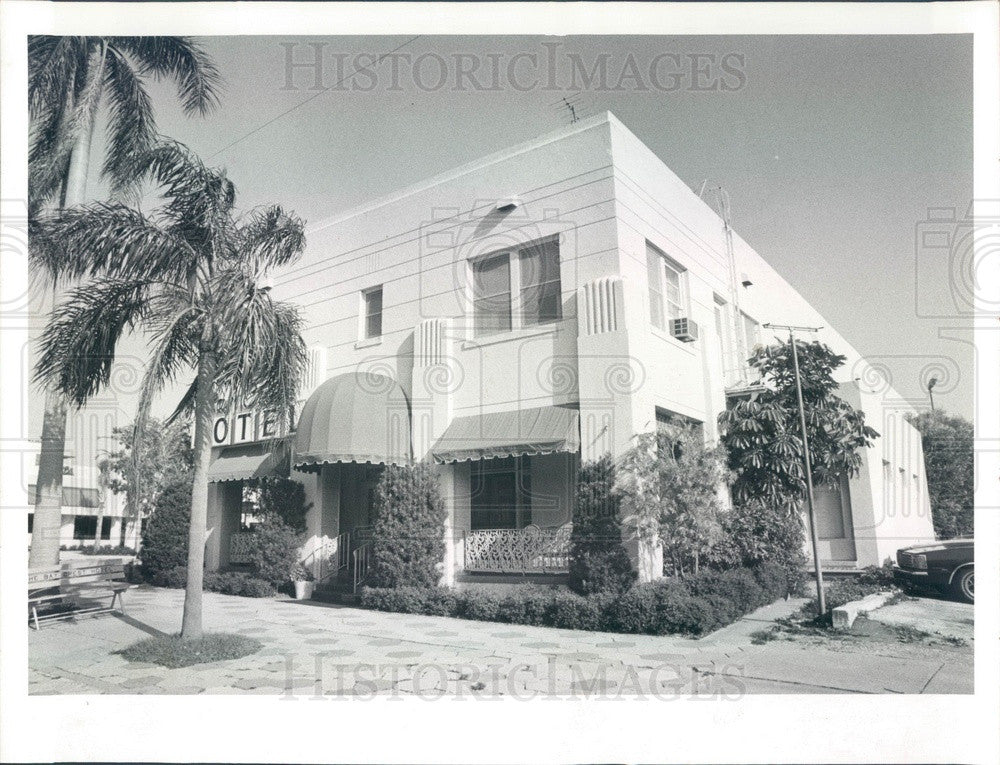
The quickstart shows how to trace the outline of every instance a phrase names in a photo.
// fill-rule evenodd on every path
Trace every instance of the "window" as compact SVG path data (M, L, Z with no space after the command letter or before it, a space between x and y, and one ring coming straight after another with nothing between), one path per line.
M522 326L532 326L559 320L561 316L561 287L558 240L550 239L540 242L531 244L519 251Z
M653 245L647 241L647 272L649 288L651 323L660 330L666 330L671 320L687 317L686 300L686 271Z
M474 307L475 336L490 335L512 330L511 313L511 291L509 254L505 253L474 261L473 266Z
M512 457L478 461L473 465L471 485L471 530L490 529L511 529L522 528L531 523L530 474L528 457L517 458Z
M74 517L74 529L73 538L77 540L91 540L95 538L97 527L97 517L88 515L78 515ZM110 535L112 519L111 517L102 517L101 534L101 539L110 539Z
M731 341L728 321L726 315L726 305L724 301L716 295L714 308L715 328L718 339L722 373L727 384L731 375L732 357Z
M382 332L383 290L382 285L363 291L363 339L381 338Z
M28 532L29 534L33 532L33 522L34 514L29 512L28 517Z
M81 507L96 508L100 503L100 495L99 490L91 488L84 488L69 486L62 486L62 505L68 507ZM33 505L37 504L38 498L38 491L36 485L32 484L28 486L28 504Z
M752 354L755 346L759 343L758 332L759 323L744 313L741 313L745 340L746 344L746 351L748 356Z
M479 337L508 332L515 328L535 326L561 320L561 282L558 237L550 237L527 244L516 250L492 254L472 262L474 314L474 336Z

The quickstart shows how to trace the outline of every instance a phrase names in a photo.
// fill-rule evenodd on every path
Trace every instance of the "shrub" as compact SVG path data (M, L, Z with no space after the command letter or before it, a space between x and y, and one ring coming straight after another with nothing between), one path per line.
M306 503L304 487L302 483L283 477L259 478L259 496L260 508L262 513L276 516L296 532L304 532L306 528L306 515L311 505Z
M364 588L361 597L362 607L387 611L461 617L466 619L578 629L654 635L673 634L701 635L733 622L753 610L785 595L786 580L781 567L771 565L755 570L739 569L721 572L707 571L684 579L672 578L634 586L622 593L596 593L582 595L560 589L526 585L505 588L485 587L456 591L434 587Z
M405 586L432 587L438 583L445 551L444 530L446 511L432 467L424 463L412 466L388 466L383 472L376 490L375 507L376 518L372 536L371 566L369 580L376 587L401 587Z
M187 567L182 565L165 570L158 571L149 577L153 584L164 587L177 588L185 588L187 579ZM147 575L145 569L143 575Z
M881 566L868 566L863 569L858 576L856 581L862 585L869 585L881 587L885 589L896 586L893 574L893 564L891 559L887 559Z
M578 473L571 539L569 585L572 590L584 595L596 592L622 592L634 583L636 575L628 555L622 544L620 510L620 496L615 489L615 469L610 457L606 456L597 461L582 465Z
M282 587L292 581L293 573L299 563L299 553L302 543L302 535L284 522L280 515L269 513L263 516L261 521L251 538L248 551L250 569L255 577L269 583L275 587Z
M726 569L743 567L756 569L763 565L777 565L784 571L788 592L801 592L806 578L806 558L804 552L805 537L802 522L798 514L778 505L755 501L734 504L730 511L722 514L723 540L709 553L708 562L712 567Z
M186 567L191 507L191 488L189 483L178 481L168 485L160 494L144 531L141 555L143 574L149 580L156 582L177 567Z
M243 572L207 572L204 577L204 589L224 594L248 597L269 597L275 595L276 591L272 584L264 580Z
M97 548L87 547L81 549L82 554L87 555L135 555L136 551L130 547L121 545L117 546L105 545Z

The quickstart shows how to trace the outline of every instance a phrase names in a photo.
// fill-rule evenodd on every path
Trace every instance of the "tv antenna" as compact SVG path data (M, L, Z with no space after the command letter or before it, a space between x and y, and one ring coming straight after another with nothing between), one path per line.
M577 112L577 107L581 105L582 101L581 95L577 94L569 97L562 97L551 105L560 110L565 109L570 117L570 124L574 124L578 122L580 118Z

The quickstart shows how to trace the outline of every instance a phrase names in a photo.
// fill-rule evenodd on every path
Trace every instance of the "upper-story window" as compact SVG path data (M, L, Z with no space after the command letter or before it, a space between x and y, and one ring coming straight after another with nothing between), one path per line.
M383 286L379 286L362 291L362 339L370 339L382 337Z
M670 320L687 317L686 270L668 257L648 241L646 247L651 319L653 325L662 330L668 330Z
M530 243L514 250L495 253L472 261L474 316L474 336L479 337L509 331L516 328L540 325L561 319L561 285L558 237L552 237Z
M752 355L755 346L759 344L759 326L758 322L746 314L741 312L744 336L746 347L747 356Z

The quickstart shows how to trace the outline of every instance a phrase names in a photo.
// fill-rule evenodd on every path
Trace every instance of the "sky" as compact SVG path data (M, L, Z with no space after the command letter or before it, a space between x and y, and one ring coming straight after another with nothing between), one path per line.
M210 165L225 167L237 186L239 206L279 203L312 224L441 172L564 126L573 118L564 97L582 118L610 110L697 193L704 182L727 189L734 229L767 260L863 354L888 374L898 393L925 407L927 378L937 376L937 406L970 418L973 412L972 337L947 274L947 253L918 249L930 210L954 209L960 220L972 196L972 37L932 36L596 37L220 37L199 39L226 78L219 109L205 119L184 117L169 84L151 85L160 131L189 145ZM311 62L318 53L322 62L320 90L315 66L288 67L288 62ZM366 55L393 52L369 73Z

